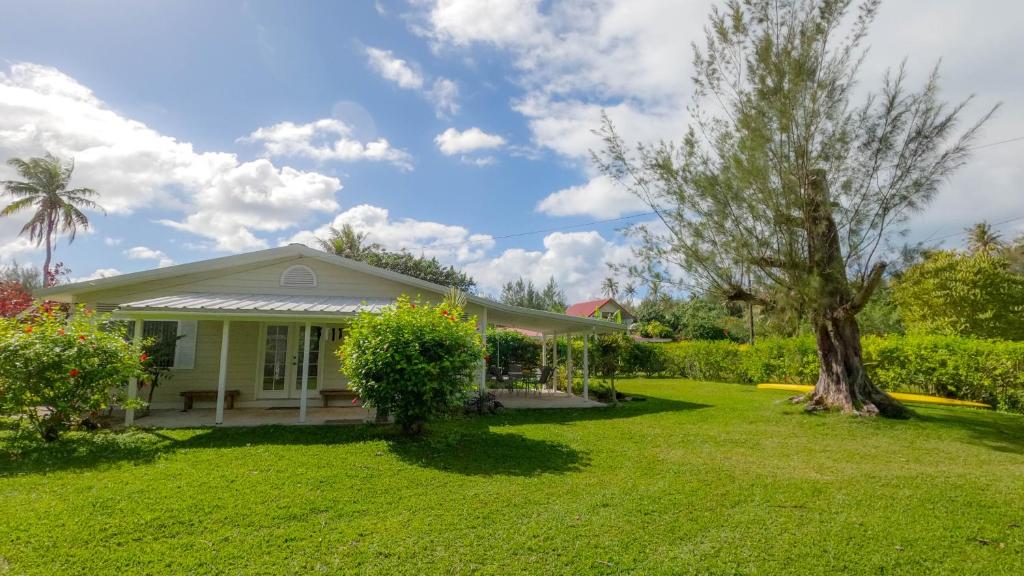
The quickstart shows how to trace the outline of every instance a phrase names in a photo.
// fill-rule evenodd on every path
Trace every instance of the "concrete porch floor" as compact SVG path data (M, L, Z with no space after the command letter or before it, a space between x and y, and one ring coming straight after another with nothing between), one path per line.
M571 396L566 393L546 390L541 393L498 389L492 391L506 409L586 408L603 407L602 403L592 400L586 400L579 396ZM136 418L135 425L145 428L186 428L214 426L215 410L211 408L198 408L185 412L175 409L154 410L147 416ZM265 425L298 425L298 408L240 408L224 411L223 427L245 427ZM327 408L308 406L305 425L334 425L355 424L375 421L375 410L354 406L335 406Z

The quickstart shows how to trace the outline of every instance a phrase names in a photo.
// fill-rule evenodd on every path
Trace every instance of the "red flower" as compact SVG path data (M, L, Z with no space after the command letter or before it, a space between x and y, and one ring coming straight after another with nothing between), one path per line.
M77 377L80 373L81 372L77 369L72 369L69 371L69 375L72 377Z
M62 328L61 328L57 331L59 335L63 335L65 334L65 330Z
M140 361L142 362L146 362L149 358L149 357L147 354L143 353L140 357Z
M413 309L417 308L416 307L416 305L414 304L410 304L410 307Z
M359 399L358 397L354 398L353 399L351 402L353 405L358 403Z
M79 335L78 338L80 341L84 341L88 338L84 335Z

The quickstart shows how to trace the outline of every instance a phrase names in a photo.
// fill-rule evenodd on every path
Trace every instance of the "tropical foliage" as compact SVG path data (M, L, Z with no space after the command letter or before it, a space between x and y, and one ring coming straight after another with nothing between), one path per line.
M141 348L129 342L122 326L79 306L70 315L62 309L41 305L20 319L0 319L0 412L24 418L45 440L54 440L72 424L89 419L91 415L110 406L113 401L112 390L122 390L130 377L144 377L143 368L148 359Z
M991 255L987 250L978 250L969 255L945 251L930 254L923 262L911 267L893 283L892 296L903 324L908 332L922 334L944 334L1015 340L1024 340L1024 277L1010 271L1008 259Z
M344 374L348 377L351 387L367 405L377 410L379 415L391 415L407 435L419 434L430 419L447 414L462 405L468 391L472 388L474 372L481 363L483 349L473 318L465 319L462 309L448 301L436 306L402 296L396 304L379 313L365 312L356 317L349 327L346 339L339 351Z

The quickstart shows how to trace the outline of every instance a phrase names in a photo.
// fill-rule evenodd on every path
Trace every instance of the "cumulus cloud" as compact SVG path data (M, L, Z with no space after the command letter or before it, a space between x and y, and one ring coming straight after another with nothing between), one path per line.
M116 276L122 274L122 272L115 268L102 268L94 270L94 272L88 275L80 277L75 277L70 280L74 283L83 282Z
M547 235L543 241L544 250L508 249L495 257L468 263L464 268L477 282L483 292L497 295L504 283L521 275L541 286L552 276L565 291L570 303L600 296L601 281L611 274L608 264L625 264L631 257L631 250L628 246L617 244L606 239L596 231L566 233L558 232Z
M110 213L129 214L140 209L162 209L169 215L161 222L212 240L211 246L221 250L237 251L267 245L255 232L283 231L317 212L334 212L338 206L334 197L342 184L334 177L274 165L265 159L242 163L233 153L196 151L191 144L162 134L109 108L86 87L55 68L21 62L0 73L0 157L33 156L48 151L76 161L75 184L99 190L102 204ZM5 255L34 248L15 236L23 221L5 217L0 225L0 251ZM4 166L0 166L0 180L14 175ZM189 214L183 221L173 217L177 214Z
M428 100L434 105L436 114L440 117L457 114L459 110L458 98L459 94L458 84L453 80L442 77L435 78L432 83L427 76L422 73L419 65L396 56L392 51L368 46L365 50L370 68L380 76L402 89L415 91Z
M261 144L266 155L272 157L306 157L320 162L329 161L379 161L388 162L404 170L412 170L412 157L405 151L393 148L386 139L380 138L371 142L363 143L351 137L352 128L340 121L332 118L326 118L303 124L286 121L267 127L261 127L238 141Z
M460 263L482 258L495 243L490 235L472 233L464 227L408 218L392 219L387 209L364 204L349 209L335 217L332 222L316 229L300 232L282 243L296 242L314 246L317 238L329 237L331 227L339 228L348 223L357 231L368 233L368 242L375 242L390 250L407 250L417 255L436 257L444 263Z
M689 121L685 110L692 93L691 43L702 44L711 1L681 2L674 0L583 0L555 4L538 0L423 0L414 30L429 37L438 52L470 53L481 44L510 56L522 93L511 104L528 122L534 145L576 163L586 176L595 176L588 165L589 151L602 146L591 131L599 126L600 110L606 110L627 141L680 140ZM913 3L884 3L867 42L872 46L862 70L862 90L878 89L884 71L906 56L916 82L941 58L945 97L955 100L977 93L977 105L967 109L968 121L996 102L1019 102L1022 89L1019 75L1006 74L1005 54L1024 51L1024 37L1010 14L1022 14L1018 3L1004 0L984 11L960 0L935 0L924 15ZM1021 144L977 150L974 160L952 178L927 211L911 220L911 239L920 240L939 233L952 233L982 218L997 221L1009 211L1016 215L1020 210L1016 183L1024 179L1024 165L1017 161ZM981 143L1005 140L1024 134L1024 108L1006 106L984 132ZM609 194L610 206L595 211L612 214L619 197Z
M599 176L589 180L585 185L571 187L554 192L543 199L537 204L537 211L556 216L590 215L599 218L612 218L647 209L646 205L633 194L623 188L606 176Z
M136 246L124 251L125 256L131 259L142 260L154 260L158 262L158 267L162 268L173 265L174 261L163 252L159 250L143 246Z
M437 135L434 140L439 150L444 154L449 156L479 151L499 148L505 145L505 139L499 135L489 134L476 127L472 127L461 132L454 128L449 128L442 133Z

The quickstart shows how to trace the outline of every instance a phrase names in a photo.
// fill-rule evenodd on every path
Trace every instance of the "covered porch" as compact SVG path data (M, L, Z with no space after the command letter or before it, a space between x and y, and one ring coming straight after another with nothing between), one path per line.
M141 340L148 322L191 322L194 330L193 367L174 373L148 415L137 420L135 410L125 409L125 424L155 427L248 426L267 424L339 424L374 420L374 412L342 401L322 402L324 394L347 388L334 350L341 344L347 321L362 311L375 312L392 303L394 299L317 296L185 293L119 304L113 315L132 322L134 338ZM512 326L542 333L545 341L542 364L555 370L563 362L570 382L573 377L572 345L564 359L558 357L558 347L547 344L561 338L582 338L582 395L573 394L572 385L561 391L552 384L532 394L494 390L500 401L509 409L602 407L589 398L589 372L588 341L592 335L622 329L608 322L515 307L471 295L466 312L477 318L477 327L486 344L487 326ZM201 393L209 402L187 410L173 409L178 394ZM481 391L488 388L486 362L480 361L476 385ZM136 398L139 390L137 381L128 383L127 397Z

